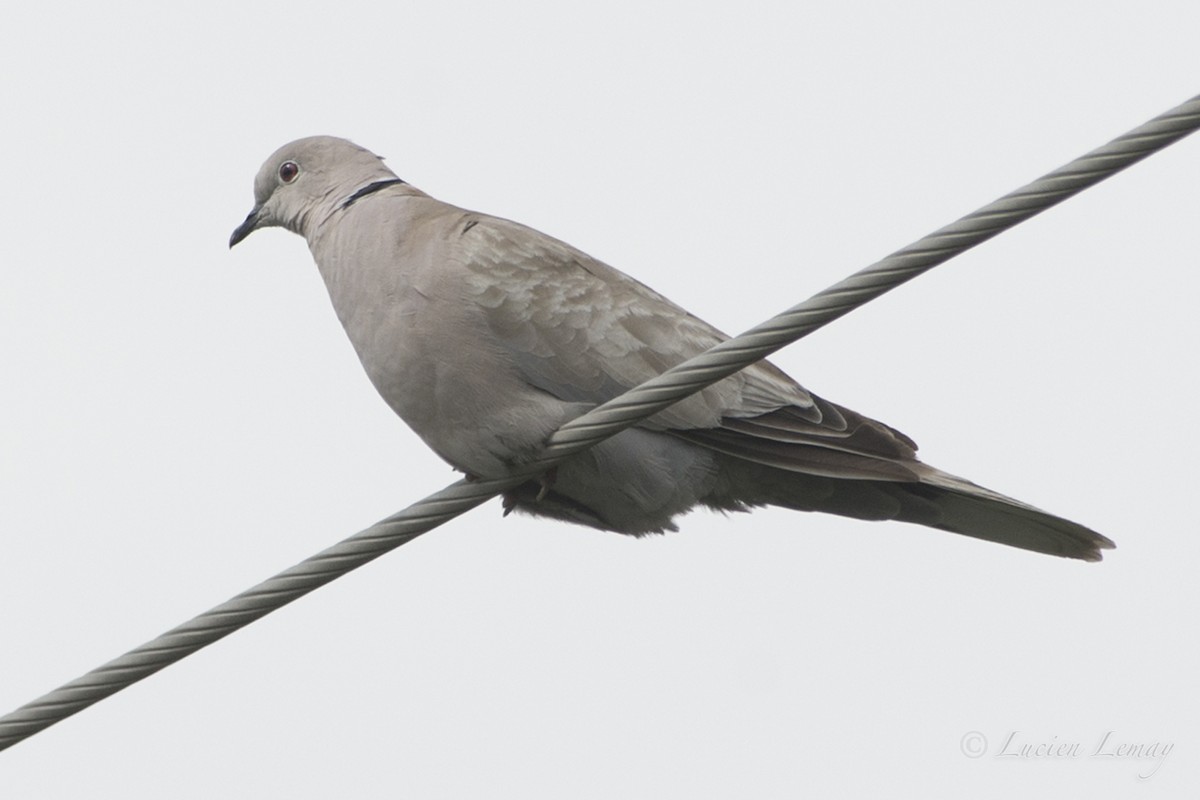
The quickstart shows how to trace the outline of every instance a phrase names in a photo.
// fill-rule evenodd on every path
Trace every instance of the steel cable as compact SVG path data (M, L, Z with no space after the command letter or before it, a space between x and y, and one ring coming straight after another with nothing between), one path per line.
M284 571L141 646L0 718L0 751L216 641L263 616L537 475L556 463L599 442L763 358L905 282L1192 133L1200 126L1200 97L1196 97L1053 172L898 251L756 327L676 366L568 423L551 436L541 454L508 478L471 481L461 480Z

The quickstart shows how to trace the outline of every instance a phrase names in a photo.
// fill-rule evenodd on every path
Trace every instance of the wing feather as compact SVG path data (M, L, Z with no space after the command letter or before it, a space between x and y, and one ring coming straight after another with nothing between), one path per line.
M468 276L468 290L483 309L487 323L528 383L565 401L599 404L728 338L721 332L637 281L566 244L517 223L474 214L476 222L459 240L460 258ZM652 417L644 427L669 431L712 449L769 466L834 477L909 481L917 479L905 462L914 461L916 446L911 439L887 426L811 394L775 366L763 360Z
M484 312L488 325L521 369L528 383L568 401L600 403L727 339L726 335L628 276L551 237L507 220L474 214L479 221L458 239L459 257L468 277L467 290ZM821 414L810 394L771 364L762 361L652 417L647 427L687 429L717 427L723 417L753 416L788 406L817 424Z

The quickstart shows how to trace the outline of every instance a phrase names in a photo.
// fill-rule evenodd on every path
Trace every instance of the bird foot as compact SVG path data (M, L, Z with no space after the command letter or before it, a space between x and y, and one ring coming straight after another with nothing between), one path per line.
M557 474L556 469L552 468L536 479L539 489L534 499L535 503L540 502L546 498L554 484ZM506 517L513 512L518 504L520 495L518 491L513 491L502 494L502 502L503 516Z
M544 500L553 486L557 477L557 467L552 467L545 473L538 478L538 482L541 487L535 499L535 503Z

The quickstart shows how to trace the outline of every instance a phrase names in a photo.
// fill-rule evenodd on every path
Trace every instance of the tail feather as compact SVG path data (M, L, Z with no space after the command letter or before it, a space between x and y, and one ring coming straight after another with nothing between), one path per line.
M731 459L724 474L736 476L726 490L707 499L709 506L730 509L737 504L774 505L799 510L820 512L867 520L895 520L931 527L1036 552L1088 561L1100 561L1104 550L1116 546L1108 538L1084 526L1050 514L965 480L915 461L905 465L916 472L917 481L863 480L814 475Z
M920 472L921 484L907 486L912 495L931 496L943 515L943 521L934 527L1034 551L1089 561L1101 561L1103 550L1116 547L1110 539L1087 527L1054 515L961 478L922 464Z

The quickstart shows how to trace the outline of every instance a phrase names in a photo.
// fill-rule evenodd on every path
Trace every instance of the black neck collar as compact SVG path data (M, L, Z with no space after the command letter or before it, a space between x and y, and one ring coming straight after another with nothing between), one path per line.
M366 196L392 185L405 184L403 180L396 178L377 181L361 188L348 197L341 207L343 210L351 206L358 200Z

